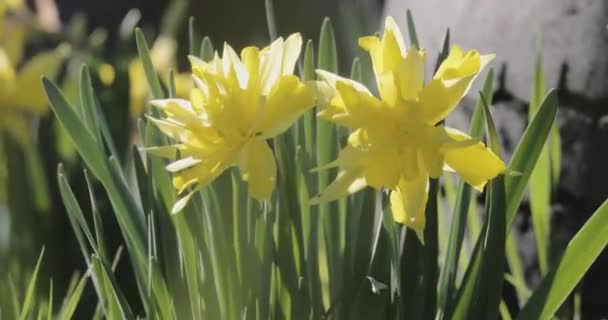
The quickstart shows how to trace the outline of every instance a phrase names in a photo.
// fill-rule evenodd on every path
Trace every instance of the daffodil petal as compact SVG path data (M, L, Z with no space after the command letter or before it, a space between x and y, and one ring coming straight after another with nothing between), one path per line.
M476 50L469 50L465 52L458 46L456 45L451 48L448 57L442 62L435 75L434 78L445 80L451 80L463 78L479 73L495 56L493 54L487 55L482 55Z
M356 81L346 78L340 76L330 72L324 70L316 69L316 73L319 77L327 82L332 88L337 89L337 83L340 82L344 83L358 91L365 94L372 95L368 88L364 85Z
M177 50L177 42L173 38L166 36L161 36L156 39L152 48L150 51L151 59L155 70L161 74L166 73L170 69L174 62L175 58L175 54Z
M21 108L32 112L43 113L48 110L48 104L46 96L40 84L40 77L43 75L50 78L54 78L57 74L66 56L69 49L65 46L60 46L57 49L41 53L35 56L24 65L22 69L18 72L16 80L16 90L13 102Z
M282 62L282 66L281 70L283 75L288 75L293 74L295 67L301 51L302 43L302 36L298 33L294 33L287 38L284 43L283 57Z
M487 147L478 141L473 144L462 148L450 148L444 150L445 160L446 164L460 175L463 180L472 185L476 189L481 191L488 180L492 179L506 170L505 163ZM451 138L457 141L476 141L467 135L454 129L450 129L448 133Z
M473 50L463 53L459 47L455 46L451 50L450 54L442 64L438 70L433 80L426 85L421 91L419 96L420 106L423 113L424 120L428 125L433 125L444 119L457 105L468 92L472 82L484 67L488 63L493 59L492 55L481 56L477 51Z
M166 166L167 171L172 172L178 172L192 167L201 163L202 161L203 160L191 157L186 157L188 158L183 158L173 162Z
M377 74L381 74L388 71L394 71L403 59L403 55L405 54L405 46L403 43L403 38L399 29L392 17L388 16L385 22L385 29L382 41L382 69Z
M368 184L375 189L388 188L393 188L397 185L402 168L400 161L401 159L397 149L392 145L373 145L367 147L364 156L364 175Z
M149 147L140 149L140 151L143 151L148 154L159 157L164 158L171 159L175 157L180 145L171 145L167 146L163 146Z
M350 168L339 172L336 178L327 188L317 195L309 200L309 205L314 205L339 199L349 194L355 193L363 188L367 185L360 169Z
M174 77L175 83L175 87L176 91L175 94L177 98L188 98L191 90L192 90L194 86L193 84L193 80L190 73L179 73Z
M417 48L412 48L407 54L406 58L401 63L397 70L397 80L400 90L401 98L405 100L414 101L423 87L424 77L424 69L425 55L424 50L414 50Z
M425 214L425 210L428 197L428 176L422 174L414 178L408 180L401 178L397 189L390 192L390 200L393 217L396 222L403 224L415 231L421 242L424 242Z
M159 99L151 100L150 104L162 110L171 116L176 115L182 115L180 116L189 115L194 115L193 109L190 101L188 100L176 98L170 99Z
M186 206L190 200L201 188L196 188L190 192L185 196L184 196L177 200L172 208L171 213L173 215L177 214L183 210Z
M189 187L193 185L197 185L197 188L203 188L220 175L225 170L229 167L231 163L230 159L227 159L223 156L217 156L213 159L206 159L198 164L176 173L173 178L173 185L178 191L178 195L182 193Z
M261 113L261 118L257 131L261 133L261 138L265 139L276 136L286 130L306 111L313 107L315 103L314 91L292 74L287 76L282 76L276 84L272 88L265 105L264 109Z
M254 139L249 143L241 153L239 160L239 168L243 180L248 182L248 188L250 196L259 200L268 200L276 184L276 165L272 150L264 140Z
M282 74L283 62L284 39L280 37L269 46L263 49L260 55L259 76L260 86L263 95L267 95L274 84Z
M229 44L225 42L223 52L223 68L226 77L236 85L241 88L246 88L248 84L249 80L249 73L244 65L241 61L238 56L234 50ZM228 75L233 74L232 77Z
M248 88L258 90L258 70L260 66L260 50L256 47L252 46L244 48L241 52L241 58L246 69L249 74L249 79Z
M426 172L428 172L430 177L435 178L440 177L443 171L444 163L445 160L443 155L438 148L435 148L427 146L424 146L420 148L418 155L419 162L423 167Z
M384 126L386 118L384 117L385 111L382 106L382 102L365 90L363 90L357 87L362 85L352 81L344 81L338 80L332 86L336 88L334 95L326 105L321 105L321 110L318 115L322 119L333 122L337 124L353 128L367 127L380 129Z

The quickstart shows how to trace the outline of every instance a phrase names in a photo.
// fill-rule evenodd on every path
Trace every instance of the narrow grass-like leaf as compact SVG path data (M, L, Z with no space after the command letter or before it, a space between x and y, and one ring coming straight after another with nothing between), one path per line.
M51 278L50 282L49 293L49 297L48 308L46 317L48 320L52 320L53 318L53 314L54 294L53 281ZM39 319L43 318L42 317L42 311L40 315L39 314Z
M205 61L210 61L213 57L214 48L211 39L207 36L205 36L202 41L201 43L200 54L200 58Z
M80 301L88 280L89 278L88 272L82 276L74 290L71 293L64 302L58 318L68 320L72 318L77 307Z
M111 295L108 297L110 301L111 299L112 304L118 307L120 314L119 314L122 319L134 319L134 316L129 304L118 286L111 269L99 256L93 255L91 259L92 265L94 272L100 275L103 280L101 281L106 285L105 289Z
M85 126L93 136L97 144L101 145L101 137L98 126L98 119L96 118L95 105L95 100L92 83L89 70L85 65L83 65L80 72L79 90L80 94L80 100L82 116Z
M557 95L556 90L550 90L543 100L537 112L527 128L514 152L507 171L519 173L516 175L507 175L505 179L505 183L507 195L507 226L509 229L515 219L515 215L519 206L532 171L541 153L541 151L550 133L556 117L558 104Z
M505 320L512 320L511 314L510 313L508 307L504 301L501 301L499 309L500 319Z
M188 13L188 9L190 5L190 0L172 0L169 4L164 13L161 23L161 29L163 34L168 35L172 37L178 37L178 32L186 19Z
M420 48L418 37L416 30L415 25L411 11L407 8L407 22L408 32L410 39L410 41L411 45L417 47L415 48Z
M339 217L335 214L337 211L337 203L323 203L318 206L318 213L323 219L325 242L327 249L327 264L329 273L331 302L339 296L340 287L342 282L339 278L341 257L340 252L341 234L340 230L345 229L339 223ZM336 73L338 68L336 40L333 27L330 18L325 18L322 25L319 39L318 64L317 68ZM317 121L316 136L316 149L317 167L326 164L334 160L337 155L337 144L336 127L332 124L326 121ZM318 171L318 192L322 190L330 183L330 178L334 176L336 170L331 169Z
M47 79L43 78L43 84L52 109L68 133L70 138L76 146L80 154L93 173L102 183L108 193L115 214L128 247L134 266L135 274L138 278L138 284L144 284L148 272L146 242L146 229L143 214L128 189L122 172L115 161L107 161L101 147L95 143L94 139L54 84ZM161 278L156 264L152 268L153 276L153 302L159 306L169 304L169 299L167 289L163 278ZM169 309L159 308L158 310L165 317L169 317ZM148 303L147 299L143 299L144 304Z
M78 117L73 109L59 90L50 80L43 78L43 84L52 109L59 120L68 133L73 142L76 146L81 156L87 164L95 176L104 181L108 181L110 177L109 170L105 161L105 156L88 129L83 124Z
M334 29L331 21L327 16L322 23L319 39L318 64L318 68L331 72L337 72L338 66L338 62L337 49Z
M107 148L110 154L115 158L119 159L118 149L115 142L109 127L107 119L100 106L99 100L95 98L95 110L96 112L97 124L99 127L104 144Z
M506 233L505 229L506 221L505 216L506 200L504 184L504 176L501 175L489 183L488 190L489 196L487 201L490 201L487 222L488 227L485 236L483 247L483 254L477 287L477 300L474 302L475 306L473 310L478 311L473 313L472 318L481 319L495 319L498 317L504 279Z
M560 177L561 173L561 163L562 153L561 136L560 131L559 124L557 120L552 129L550 151L551 167L552 189L554 190L559 184Z
M273 0L265 0L265 10L267 22L267 24L270 40L273 41L278 38L278 32L277 30L275 14Z
M310 110L304 114L303 118L304 142L304 147L308 156L310 156L313 151L314 137L314 124L315 126L314 110ZM308 40L306 44L304 53L303 72L302 76L304 81L309 81L314 80L315 61L314 60L314 45L312 40Z
M93 236L93 234L89 228L83 213L69 184L65 176L62 165L60 164L57 171L57 176L60 194L68 216L84 257L88 265L89 261L89 247L97 251L97 245Z
M156 72L150 55L150 51L144 35L141 29L135 29L135 35L136 41L139 57L142 63L146 77L151 93L154 98L162 98L164 95L162 87L158 76Z
M459 182L456 201L454 204L454 210L451 225L445 262L442 269L439 287L438 310L440 318L443 317L448 301L453 298L455 286L456 277L458 273L458 262L465 233L465 228L467 221L467 216L472 199L472 191L471 186L463 182ZM481 98L479 99L476 106L471 120L470 131L471 137L478 139L482 138L484 126L483 107ZM491 68L487 75L483 85L482 94L490 99L493 91L493 82L494 74Z
M363 77L362 72L360 60L357 56L356 59L355 57L351 66L350 78L355 81L360 82L361 82Z
M189 19L188 29L189 43L189 54L194 56L198 55L198 50L200 50L201 44L200 40L201 38L196 22L195 18L191 16Z
M31 187L31 191L33 194L35 207L39 210L44 211L48 210L51 204L50 192L48 188L48 182L44 170L42 159L39 148L35 145L27 144L29 145L24 146L24 150L27 163L28 173Z
M44 254L45 249L43 248L40 254L35 268L30 278L27 290L25 295L23 304L20 312L19 319L22 320L26 319L27 316L30 311L35 300L37 280L41 264Z
M89 197L91 202L91 209L93 217L93 221L95 233L96 240L95 244L97 249L98 254L105 259L109 259L109 257L105 242L103 237L104 235L103 226L97 204L96 197L93 187L91 177L85 169L84 173L89 193ZM86 221L81 221L84 223Z
M503 175L500 175L489 183L486 198L486 206L488 209L486 225L486 232L484 236L481 254L482 255L480 269L476 287L476 300L472 307L471 318L486 319L497 319L499 312L499 307L502 296L502 289L504 281L505 248L506 242L506 196ZM501 155L500 147L496 129L485 97L481 93L481 98L485 117L488 139L488 146L493 152L499 156Z
M557 262L554 268L544 277L539 286L533 293L531 297L521 311L517 318L522 320L533 319L550 319L572 291L606 246L608 242L608 200L599 207L569 243L561 258Z
M548 244L550 229L550 213L551 175L551 164L550 143L551 139L549 138L542 149L534 169L531 174L529 184L529 192L531 216L541 275L543 275L547 272L548 264ZM539 51L535 67L535 76L531 92L531 96L529 106L529 120L533 119L540 106L541 100L545 94L545 84L542 63L542 56Z
M426 223L424 233L424 244L423 257L424 261L423 278L425 290L424 309L425 318L431 318L435 316L437 305L437 290L439 270L438 259L439 255L438 248L438 208L438 199L437 195L439 187L439 179L431 179L429 183L428 200L425 211L426 219Z

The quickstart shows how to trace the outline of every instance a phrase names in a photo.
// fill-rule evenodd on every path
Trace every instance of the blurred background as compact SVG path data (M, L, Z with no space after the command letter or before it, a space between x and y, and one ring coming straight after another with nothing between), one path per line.
M378 32L385 15L393 15L404 31L406 8L412 10L422 45L433 62L439 51L446 31L450 29L452 43L498 55L493 64L497 76L498 89L494 94L496 119L503 138L503 147L508 159L527 123L530 89L538 56L542 56L546 86L559 88L560 106L559 116L561 161L555 170L559 179L551 189L551 250L557 254L588 217L608 196L608 102L608 3L604 0L455 1L435 0L275 0L275 8L279 33L284 36L297 31L316 43L323 17L331 17L336 30L341 74L348 75L353 57L360 56L364 64L369 63L356 44L358 36ZM4 34L24 29L28 34L23 56L30 57L41 51L61 47L70 49L62 58L63 67L55 75L70 99L78 100L76 89L79 69L84 62L94 70L94 84L119 154L127 155L134 141L137 121L146 93L139 94L136 61L137 53L132 31L136 25L143 29L158 58L157 64L182 72L188 71L186 55L188 51L188 17L194 16L199 33L209 36L217 49L225 40L238 50L248 44L263 45L269 41L263 0L233 0L217 1L195 0L118 0L96 1L68 0L36 0L27 2L27 8L8 18ZM75 272L85 272L85 265L59 196L56 180L57 164L63 163L79 199L90 197L78 157L59 125L48 111L27 119L32 125L27 142L20 142L9 134L2 136L0 219L0 280L21 291L25 290L24 281L35 265L41 250L45 250L40 279L52 279L52 291L59 296L68 289ZM608 308L603 290L608 284L608 255L604 254L591 270L580 288L584 318L596 319L608 316ZM528 282L534 285L539 278L529 207L524 205L515 224ZM105 195L99 188L95 194L99 208L82 208L98 211L103 219L112 253L123 243ZM462 129L467 129L474 99L467 100L448 122ZM77 315L88 315L95 306L96 300L93 290L84 294ZM117 264L117 279L123 283L131 282L127 258ZM162 42L173 37L178 42ZM40 284L50 290L50 282Z

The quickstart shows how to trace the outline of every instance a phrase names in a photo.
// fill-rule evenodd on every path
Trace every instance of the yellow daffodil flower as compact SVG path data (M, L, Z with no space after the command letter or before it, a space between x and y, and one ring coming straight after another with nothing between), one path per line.
M64 44L56 49L39 53L27 61L21 61L27 30L26 25L9 14L26 14L23 10L27 10L22 1L8 1L0 0L0 128L12 134L19 143L28 144L30 132L27 115L45 114L48 110L47 100L40 83L40 76L54 77L61 65L69 50ZM17 69L18 64L22 66Z
M336 180L312 200L312 204L335 200L368 186L378 189L385 188L390 190L390 201L394 220L413 229L422 241L423 235L429 177L438 179L445 167L458 173L464 181L481 190L487 181L505 171L505 164L482 143L457 130L438 125L457 105L470 88L472 82L486 64L493 60L493 55L480 55L476 50L464 51L455 45L430 82L424 84L424 72L425 52L416 48L406 50L400 30L392 18L388 16L383 37L370 36L359 38L359 45L370 54L380 97L376 97L362 84L319 69L318 74L327 84L321 92L325 91L324 108L317 114L321 119L330 121L353 130L348 139L348 144L340 153L337 160L325 167L339 166L340 170Z
M144 111L144 106L149 94L149 88L142 62L139 58L135 58L129 65L128 71L130 88L129 89L129 107L130 113L133 118L139 117ZM151 60L156 72L160 75L165 84L167 84L170 70L175 66L175 54L177 49L177 45L174 39L166 36L160 36L155 42L150 51ZM189 73L179 73L175 75L176 96L180 98L187 98L193 86L191 78Z
M243 49L240 58L229 45L225 43L221 59L216 52L214 59L208 63L190 56L195 86L191 93L190 100L172 99L152 101L152 105L162 109L167 117L163 119L151 119L161 131L178 143L167 147L151 148L152 154L173 157L178 149L180 159L168 165L167 169L174 173L173 184L180 194L193 187L189 194L179 200L171 212L179 212L194 192L204 187L231 166L238 166L243 180L247 181L250 196L261 201L269 199L276 183L276 166L272 150L265 140L280 134L289 128L303 112L310 109L315 103L314 90L302 82L292 73L301 51L302 41L300 34L294 34L284 40L280 38L264 49L249 47Z

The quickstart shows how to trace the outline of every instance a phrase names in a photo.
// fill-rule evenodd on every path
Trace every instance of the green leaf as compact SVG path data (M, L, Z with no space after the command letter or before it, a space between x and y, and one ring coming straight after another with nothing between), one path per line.
M274 9L273 0L265 0L265 10L267 22L267 24L270 40L273 41L278 38L278 33L276 23L275 13Z
M100 146L96 144L94 139L54 84L47 79L43 78L43 85L53 111L61 123L67 131L70 138L76 146L81 156L92 172L101 182L107 191L113 209L130 253L139 286L145 284L150 270L153 289L152 292L153 302L159 306L171 304L163 277L161 279L157 264L150 265L147 260L147 252L146 227L143 213L137 205L126 184L123 173L114 159L107 160ZM170 317L168 308L158 308L159 312L165 317ZM145 305L149 299L143 299Z
M44 211L48 210L50 208L51 204L50 192L48 188L48 184L40 152L41 150L37 146L30 144L24 145L24 150L27 163L27 169L31 187L31 191L34 196L34 202L36 209Z
M205 36L202 41L201 43L200 54L200 58L205 61L209 61L213 59L214 51L213 45L211 39L207 36Z
M307 155L311 155L313 151L314 137L314 129L315 123L314 110L310 110L305 113L303 117L304 139L304 145ZM303 73L302 77L304 81L309 81L314 80L315 61L314 60L314 45L312 40L308 40L304 52Z
M439 68L442 62L448 57L450 50L450 29L448 28L444 37L443 46L442 44L442 49L438 56L434 71L436 72ZM491 97L491 96L493 92L489 92L491 93L486 96ZM490 72L494 72L491 69Z
M550 319L576 286L608 243L608 200L599 207L569 243L562 256L556 263L554 268L544 277L539 286L533 293L530 299L522 309L517 319Z
M81 248L81 251L88 265L89 247L97 251L97 244L87 223L81 208L78 203L74 194L65 176L62 165L60 164L57 171L57 176L60 194L68 216ZM85 237L88 244L85 241Z
M35 300L36 290L36 284L40 267L44 254L45 249L43 248L40 254L35 268L30 278L27 290L25 296L23 304L20 312L19 319L22 320L26 319L27 316L30 311Z
M423 275L425 290L424 310L425 318L434 318L437 308L437 290L439 270L438 261L439 254L438 251L438 217L438 199L439 179L430 179L428 195L428 200L425 211L426 219L426 223L424 233L424 247L423 254L424 264Z
M151 59L149 47L145 39L143 32L139 28L135 30L135 34L136 42L140 60L142 61L143 66L147 81L153 98L159 99L164 97L164 93L159 79Z
M323 21L321 28L319 39L318 64L318 68L331 72L336 73L338 70L338 63L337 48L334 29L330 18L326 17Z
M339 223L339 217L334 213L337 213L337 203L323 203L318 206L318 213L323 219L324 234L327 251L327 263L329 274L330 300L334 301L339 294L342 281L339 279L341 267L341 241L343 238L344 226ZM333 27L329 18L325 18L322 25L319 39L318 62L318 68L336 73L338 68L336 40ZM316 135L317 159L317 166L321 166L330 162L336 158L338 151L336 127L332 124L326 121L317 121ZM336 171L334 168L329 170L320 170L318 173L318 192L324 189L330 182L330 178L334 176Z
M188 9L190 5L190 0L173 0L169 2L169 6L164 10L164 14L162 18L161 25L162 34L163 34L176 38L178 35L178 33L188 14Z
M417 48L420 48L420 46L413 18L411 11L408 9L406 13L407 13L407 22L408 32L410 39L410 41L411 45Z
M558 121L556 122L552 128L550 149L551 167L552 189L556 189L559 184L560 177L561 173L561 164L562 150L560 130Z
M95 94L89 70L84 64L81 69L79 85L81 106L84 125L85 125L95 139L98 145L102 146L103 145L107 146L113 156L118 157L118 152L108 125L107 120L103 112L99 106L97 98Z
M65 98L53 82L45 78L42 79L44 88L50 103L50 107L54 112L59 121L66 130L70 138L78 150L81 156L96 177L103 181L108 181L110 177L109 169L105 160L105 156L88 129L82 123L72 107L70 106Z
M105 259L109 259L110 257L108 253L104 239L104 235L103 226L98 208L96 197L92 182L93 181L88 172L85 169L84 173L85 179L89 193L89 197L91 202L91 209L93 218L93 222L95 233L96 240L95 244L97 249L95 252ZM84 220L80 222L83 224L82 228L86 227L86 221ZM75 199L71 200L75 202Z
M74 290L71 293L66 299L60 311L60 316L57 318L68 320L72 318L77 307L80 301L89 277L88 272L82 276Z
M196 56L197 54L197 50L200 50L201 46L201 37L199 33L195 18L191 16L189 19L189 25L188 23L189 31L188 33L189 37L189 54L192 55Z
M489 182L486 197L487 219L484 227L486 231L483 238L478 241L483 241L481 253L481 263L477 279L475 298L469 318L480 319L494 319L498 317L504 279L505 250L506 242L506 197L503 174ZM486 100L481 93L487 131L489 148L496 154L500 156L500 147L496 129Z
M452 218L445 263L444 262L439 285L439 295L438 299L439 307L438 311L441 318L443 316L449 300L453 298L456 283L455 283L458 272L458 262L461 251L465 233L465 227L467 223L467 216L472 199L472 187L462 181L459 184ZM470 131L471 137L481 139L483 135L484 123L482 99L479 99L476 106L471 120ZM485 79L482 91L482 95L491 98L493 90L493 82L494 74L491 68Z
M355 57L351 66L351 70L350 75L351 79L358 82L361 82L363 77L361 65L359 57Z
M553 126L557 112L558 103L556 90L550 90L543 100L537 112L525 131L522 138L515 150L507 170L508 172L517 173L517 175L506 175L505 182L507 197L507 226L509 229L515 218L516 213L522 199L526 186L543 148Z
M550 229L550 216L551 210L550 206L551 184L551 168L550 139L547 139L530 177L529 186L529 190L530 206L532 222L536 244L541 275L546 274L548 266L548 244ZM532 119L540 106L541 100L545 93L545 88L542 64L542 56L539 51L535 68L535 77L532 88L529 109L529 119Z
M111 269L103 260L102 258L96 255L91 256L92 267L95 273L99 275L105 288L104 289L110 296L108 298L110 303L118 308L119 312L119 316L123 319L134 319L134 316L129 304L118 285Z
M101 137L98 126L98 121L95 110L95 98L91 79L89 69L84 65L83 65L80 72L79 86L81 109L83 121L86 127L93 136L97 144L101 145Z
M487 222L487 231L483 240L483 246L482 259L478 277L476 300L475 300L471 319L497 319L499 312L499 307L502 296L502 291L504 280L505 250L506 240L506 200L504 182L504 176L500 175L489 183L487 203L489 202L489 208Z

